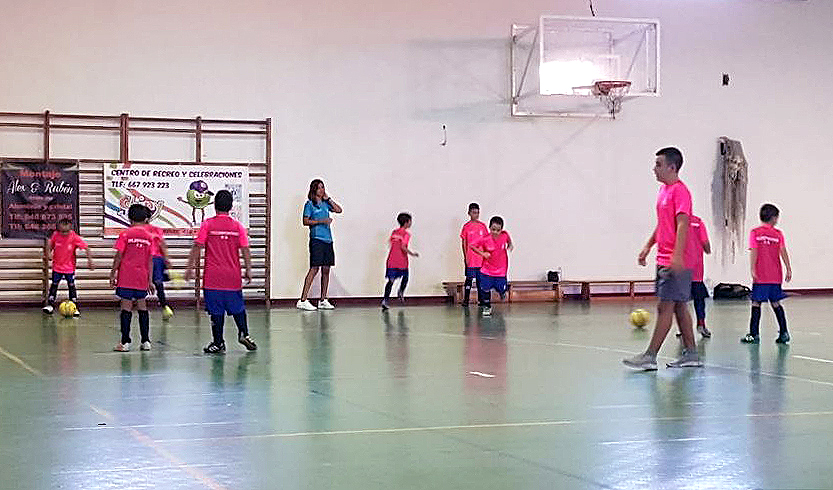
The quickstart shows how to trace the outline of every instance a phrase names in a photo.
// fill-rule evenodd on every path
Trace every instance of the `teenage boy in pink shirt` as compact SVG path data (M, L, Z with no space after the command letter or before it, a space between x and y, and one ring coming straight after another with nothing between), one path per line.
M131 348L130 327L132 319L132 310L136 307L138 311L141 341L140 349L144 351L150 350L151 346L149 335L149 316L145 297L154 290L151 280L152 272L152 259L151 246L154 239L145 227L146 213L147 208L140 204L132 204L128 210L128 217L131 223L130 227L121 232L115 243L116 254L113 263L110 276L110 285L116 288L116 294L121 300L120 322L121 340L115 347L115 351L126 352Z
M685 253L692 211L691 194L678 175L683 163L682 153L676 148L668 147L657 151L654 169L655 176L663 185L659 191L656 208L657 212L657 226L638 257L638 263L644 266L652 245L657 244L657 266L656 293L660 300L657 319L650 343L645 353L622 360L627 367L643 370L657 370L656 356L676 317L684 346L682 354L678 360L668 363L666 367L703 367L696 349L692 324L687 304L691 297L691 286L692 272L685 265Z
M460 235L463 253L465 274L464 293L462 304L463 307L468 307L473 280L477 279L483 262L483 257L471 250L470 244L489 234L489 232L485 224L479 220L480 208L477 203L470 203L468 209L468 213L470 220L464 224Z
M513 246L510 235L503 230L504 222L500 216L495 216L490 219L489 226L489 234L473 242L470 246L473 251L482 257L483 261L478 279L478 286L479 302L485 316L491 315L491 289L496 290L503 299L507 291L508 251L512 250Z
M65 218L58 221L57 230L51 236L47 250L47 260L52 260L52 279L47 302L43 308L44 312L49 314L53 313L60 281L65 278L69 291L69 300L77 304L77 291L75 283L76 257L76 249L85 250L89 269L94 269L88 246L84 240L72 230L72 224L70 220ZM73 316L80 316L80 312L76 309Z
M792 275L791 267L783 233L775 228L779 218L779 211L777 207L771 204L764 204L760 210L760 218L762 225L750 231L751 269L753 284L751 297L752 303L749 333L740 340L745 343L759 343L759 327L761 312L761 303L769 301L775 314L779 327L779 335L775 343L786 344L790 340L785 313L780 301L786 297L782 290L781 281L791 282ZM782 260L786 269L785 276L782 268Z
M258 349L248 332L247 319L242 290L242 281L245 276L247 285L251 280L251 257L247 232L244 226L228 214L233 205L233 196L228 190L219 190L215 196L215 216L204 221L201 226L190 253L185 278L189 280L199 258L201 249L205 249L203 290L204 294L205 307L211 318L213 340L204 349L204 353L215 354L225 353L226 349L223 333L224 322L226 314L232 316L238 328L238 340L249 352ZM242 251L245 265L245 275L241 276L240 256Z
M400 280L400 284L398 292L398 297L401 302L404 302L404 292L409 280L409 255L417 257L418 253L414 252L409 249L410 234L407 230L412 226L412 218L410 214L406 213L400 213L397 217L397 221L400 226L392 232L389 240L390 244L390 249L386 264L386 277L387 281L384 291L384 296L381 306L384 311L389 308L388 303L394 282L398 277Z

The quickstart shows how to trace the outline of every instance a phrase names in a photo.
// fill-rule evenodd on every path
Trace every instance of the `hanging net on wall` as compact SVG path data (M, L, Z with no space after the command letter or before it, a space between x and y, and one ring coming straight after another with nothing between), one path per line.
M729 256L733 264L735 262L737 251L742 250L745 242L744 231L744 224L746 216L746 204L748 177L748 163L744 155L741 142L725 137L719 138L722 171L723 213L723 263Z

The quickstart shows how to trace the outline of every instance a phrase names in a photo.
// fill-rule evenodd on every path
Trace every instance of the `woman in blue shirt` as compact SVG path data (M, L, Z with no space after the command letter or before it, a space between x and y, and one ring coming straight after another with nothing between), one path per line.
M323 181L315 178L311 183L303 213L303 225L309 227L310 233L309 249L310 253L310 268L305 278L301 297L296 305L297 308L310 311L318 309L332 309L335 307L327 300L330 267L335 265L333 243L330 225L332 221L330 217L330 212L341 213L343 209L327 195ZM321 272L321 298L317 307L308 300L308 294L313 281L320 268Z

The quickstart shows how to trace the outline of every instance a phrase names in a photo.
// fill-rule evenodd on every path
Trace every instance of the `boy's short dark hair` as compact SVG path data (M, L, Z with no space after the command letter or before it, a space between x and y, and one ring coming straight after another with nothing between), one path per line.
M72 221L70 219L66 218L61 218L57 223L58 226L67 225L72 225Z
M468 207L468 211L476 210L480 210L480 207L478 203L474 202L471 202Z
M676 170L679 171L683 164L683 156L680 150L674 147L667 147L661 149L657 151L656 156L664 155L666 162L667 162L675 166Z
M146 206L137 203L130 206L128 210L128 217L131 222L143 222L147 217Z
M216 193L215 198L215 210L221 212L229 212L233 205L233 196L230 191L226 190L221 190Z
M768 222L774 218L779 216L780 213L778 208L774 205L768 203L763 205L760 209L760 220L763 222Z
M145 205L143 205L145 211L146 217L145 215L145 220L149 220L150 218L153 214L152 210L147 206Z
M397 218L397 222L398 222L400 226L404 226L404 225L412 220L412 216L408 213L403 212L398 214Z
M499 216L494 216L490 219L489 224L490 228L492 224L499 224L502 228L504 225L504 220Z

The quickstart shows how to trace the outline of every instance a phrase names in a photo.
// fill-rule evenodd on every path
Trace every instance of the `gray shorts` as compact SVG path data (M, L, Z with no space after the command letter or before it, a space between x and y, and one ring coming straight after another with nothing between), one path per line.
M668 267L662 266L658 266L656 280L656 295L663 301L686 302L691 301L691 285L692 271L687 269L680 272L674 272Z

